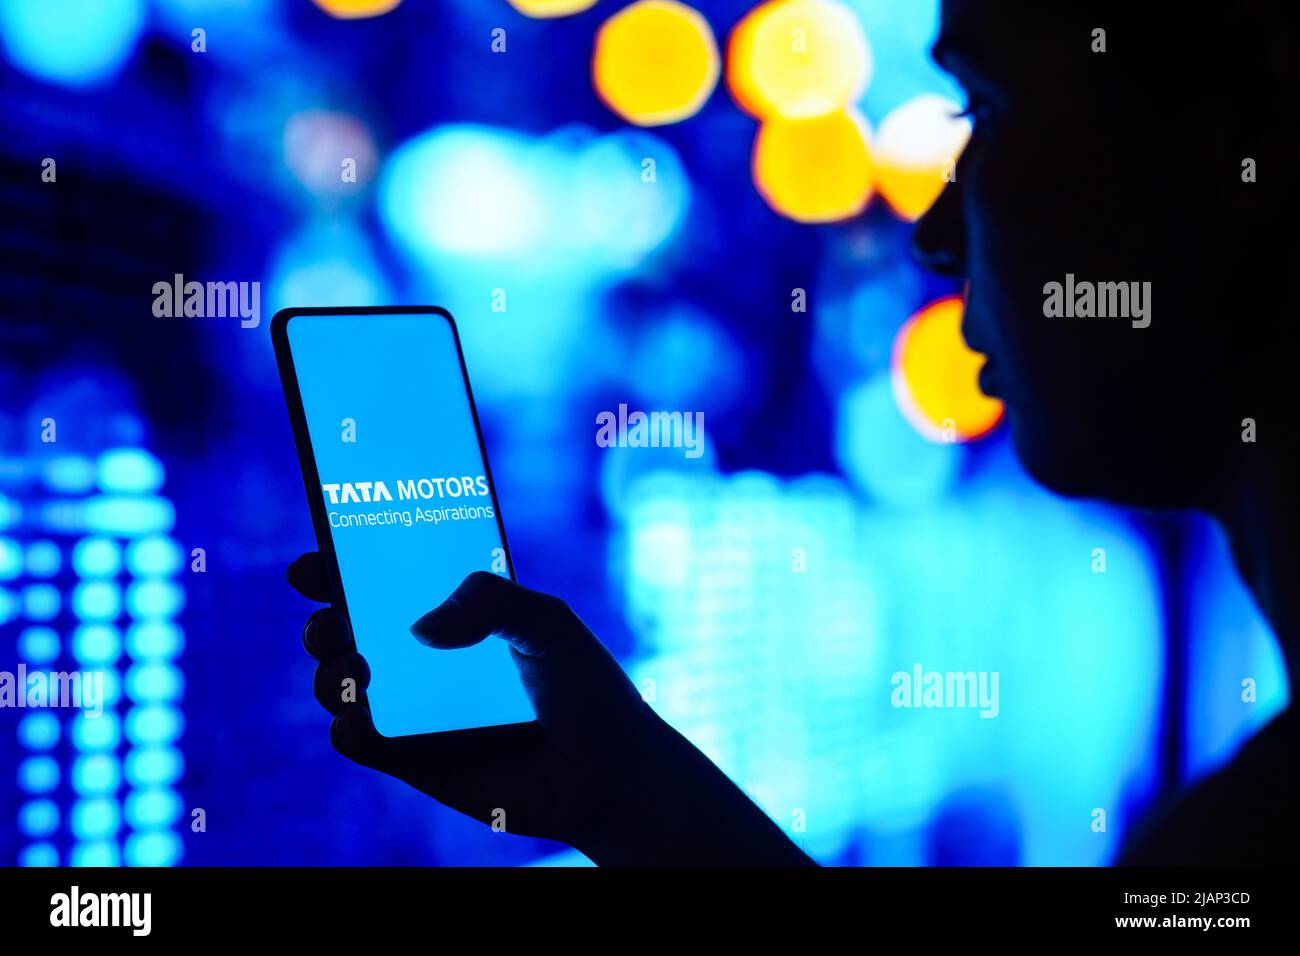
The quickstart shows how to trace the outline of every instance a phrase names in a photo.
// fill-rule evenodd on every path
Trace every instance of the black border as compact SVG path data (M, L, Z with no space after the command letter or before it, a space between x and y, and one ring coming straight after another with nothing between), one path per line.
M1167 939L1178 953L1192 937L1224 942L1214 951L1231 951L1233 940L1254 941L1253 951L1276 951L1266 944L1294 933L1294 867L1079 868L1075 867L974 868L772 867L510 868L472 866L448 868L305 867L0 869L0 927L19 943L34 938L77 942L134 940L127 928L72 929L51 927L52 896L77 884L81 893L152 892L152 936L191 951L196 937L247 944L256 939L292 943L294 952L334 951L344 940L360 952L395 952L429 931L431 900L477 938L518 943L520 950L536 950L542 933L561 939L607 939L629 925L647 925L710 951L786 949L805 952L840 931L850 938L915 933L933 941L954 941L953 951L1007 949L998 942L1130 937L1146 951L1152 939ZM1175 930L1117 925L1117 918L1248 917L1250 927ZM1125 903L1125 894L1175 892L1250 893L1249 902L1206 905ZM717 891L722 883L747 905L741 912ZM502 900L508 900L510 919L502 919Z
M271 323L271 335L317 542L318 549L326 558L330 571L331 599L330 606L348 615L347 605L328 518L320 488L320 482L287 332L289 321L300 316L430 315L442 317L450 327L474 426L509 574L512 581L517 579L475 402L455 321L447 310L438 306L408 306L375 307L306 307L282 309L275 314Z

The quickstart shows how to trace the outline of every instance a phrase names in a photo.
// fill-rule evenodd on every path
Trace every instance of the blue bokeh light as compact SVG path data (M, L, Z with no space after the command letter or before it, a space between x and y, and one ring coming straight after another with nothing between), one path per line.
M51 843L47 842L31 843L20 851L17 864L22 867L56 867L60 864L57 848Z
M61 775L58 762L51 756L35 756L25 759L18 767L18 780L20 788L26 793L37 795L49 793L58 787Z
M126 734L133 746L142 747L173 744L182 735L184 728L184 718L180 711L174 707L163 704L149 704L131 709L126 718Z
M45 466L44 475L47 486L53 491L72 494L87 493L94 486L96 474L95 462L85 455L61 455L51 459Z
M81 86L102 82L118 72L132 52L144 28L146 13L145 0L0 0L0 34L6 54L13 66L42 79L73 86Z
M45 666L52 663L60 656L61 644L58 634L54 629L44 626L33 626L24 629L19 635L18 642L19 656L31 665Z
M6 581L13 580L21 574L23 567L23 559L21 546L14 539L7 537L0 537L0 581Z
M29 713L20 719L17 729L17 735L20 742L27 750L38 751L46 751L52 749L57 743L60 737L60 727L58 719L52 714L47 712Z
M179 613L184 605L184 592L180 585L170 580L156 579L148 579L134 582L128 586L126 597L126 606L131 616L138 619L172 617Z
M128 650L135 659L174 659L184 650L184 632L173 622L162 619L154 619L137 622L131 625L127 632L126 641Z
M18 825L21 832L31 838L47 838L57 831L60 821L60 813L56 803L49 799L34 799L20 806L18 817Z
M137 448L121 448L102 453L97 462L97 480L100 490L108 494L150 494L156 492L163 486L164 470L160 461L148 452Z
M183 758L178 750L171 746L142 747L131 752L126 759L125 766L126 777L131 786L139 789L172 785L182 776L184 765Z
M121 738L121 726L117 714L106 712L97 717L92 717L86 714L79 714L70 722L70 735L76 749L81 752L94 752L111 751L117 747Z
M121 778L121 764L114 755L104 753L79 756L73 765L72 778L74 790L81 796L95 796L114 793L120 784Z
M125 818L132 828L138 830L147 830L173 826L183 813L183 804L178 794L169 789L153 789L133 792L127 799L125 805Z
M175 702L182 696L184 685L182 674L174 665L164 662L137 663L129 669L126 676L126 688L128 696L134 701L143 703L162 702Z
M57 544L48 540L37 540L27 546L26 561L26 570L28 575L35 578L51 578L57 575L62 565L62 555Z
M167 500L155 497L130 497L100 496L86 501L84 515L84 529L98 533L130 537L152 533L169 531L175 523L175 507Z
M122 564L122 548L114 539L101 537L82 538L74 548L72 559L74 569L79 576L85 578L112 577L120 571Z
M960 445L932 443L926 440L907 423L896 403L888 375L880 374L848 392L840 401L837 425L837 455L845 471L865 493L887 505L917 506L932 502L943 495L953 486L960 468L963 451Z
M79 619L85 621L112 621L122 613L122 595L120 586L113 581L84 581L76 586L73 593L73 611Z
M27 586L22 592L23 614L30 620L42 622L50 621L58 615L62 604L62 598L58 589L52 585L46 584L35 584Z
M177 573L183 566L184 556L180 546L173 540L164 536L156 535L132 541L126 548L126 564L131 574L138 577L167 576Z
M110 840L98 840L93 842L76 844L73 848L70 862L73 867L117 867L121 865L121 852L117 842Z
M72 639L74 655L79 663L92 667L103 667L112 666L118 659L122 651L122 641L120 632L115 627L105 624L87 624L79 626L74 632Z
M156 831L154 832L134 833L127 840L125 846L125 858L129 866L164 867L176 865L182 857L183 845L178 835L169 831Z

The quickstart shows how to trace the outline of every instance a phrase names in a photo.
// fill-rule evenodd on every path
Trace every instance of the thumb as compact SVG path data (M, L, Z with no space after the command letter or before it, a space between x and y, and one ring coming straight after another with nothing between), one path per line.
M526 588L508 579L486 571L476 571L467 576L447 600L417 620L410 629L417 640L429 647L448 649L470 646L494 635L506 639L519 654L533 658L548 658L581 651L599 643L563 601L553 596Z
M542 725L563 748L588 752L615 747L620 739L639 732L648 717L648 707L616 660L564 601L487 572L470 573L447 601L419 619L410 629L419 641L433 648L448 649L470 646L494 635L509 642L526 692Z

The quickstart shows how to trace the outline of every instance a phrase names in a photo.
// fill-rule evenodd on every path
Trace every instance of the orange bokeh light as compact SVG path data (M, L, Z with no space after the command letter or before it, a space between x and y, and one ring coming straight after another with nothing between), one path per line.
M524 15L535 18L555 18L580 13L594 6L597 0L508 0L511 6Z
M964 304L960 296L949 296L930 303L906 321L897 334L894 344L892 370L895 397L906 418L925 437L933 441L969 442L984 437L997 426L1004 414L1003 402L984 395L978 388L977 377L986 357L968 348L961 336L961 326Z
M806 119L849 108L859 99L870 77L871 58L865 35L856 16L846 6L826 0L772 0L751 10L734 29L728 44L727 83L734 98L741 108L758 118Z
M610 17L597 32L592 64L593 82L598 95L613 111L630 123L643 126L661 125L680 121L697 113L716 86L722 66L713 33L704 17L692 8L674 0L639 0Z
M839 221L860 213L872 194L872 169L866 120L855 111L839 111L819 117L800 120L775 119L762 123L756 139L753 160L753 173L756 186L770 206L779 213L800 222L819 223Z
M379 16L387 13L396 8L403 0L312 0L318 7L330 15L342 19L355 19Z

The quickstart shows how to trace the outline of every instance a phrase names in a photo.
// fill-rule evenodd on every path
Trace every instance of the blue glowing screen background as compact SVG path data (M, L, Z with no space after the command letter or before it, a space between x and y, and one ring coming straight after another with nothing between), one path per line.
M862 35L849 144L868 134L872 159L854 214L820 224L791 207L828 198L755 180L758 127L726 72L689 117L653 126L628 122L592 79L595 38L624 2L603 0L569 17L529 18L504 0L404 1L380 17L336 18L337 0L0 0L0 670L98 668L106 674L104 715L0 709L0 864L549 864L582 862L562 846L489 830L333 753L298 635L313 606L288 589L283 569L315 541L270 341L270 315L287 306L438 304L456 315L519 581L564 597L625 665L659 712L713 758L820 862L847 864L1105 864L1151 801L1226 761L1289 697L1274 639L1235 578L1219 534L1198 520L1062 501L1034 487L1014 459L1003 424L963 441L937 441L900 395L899 341L914 317L961 290L913 264L906 176L889 178L890 163L924 149L933 117L961 107L959 91L928 62L936 5L846 0L838 35ZM961 709L911 710L891 706L891 675L917 666L999 673L998 717ZM598 446L595 416L620 407L703 412L705 451ZM261 321L154 316L153 286L184 279L260 283ZM693 2L725 62L729 37L758 4L747 0ZM456 719L463 701L429 696L429 726ZM358 357L396 369L415 357L358 347ZM432 447L412 450L411 473L446 467Z

